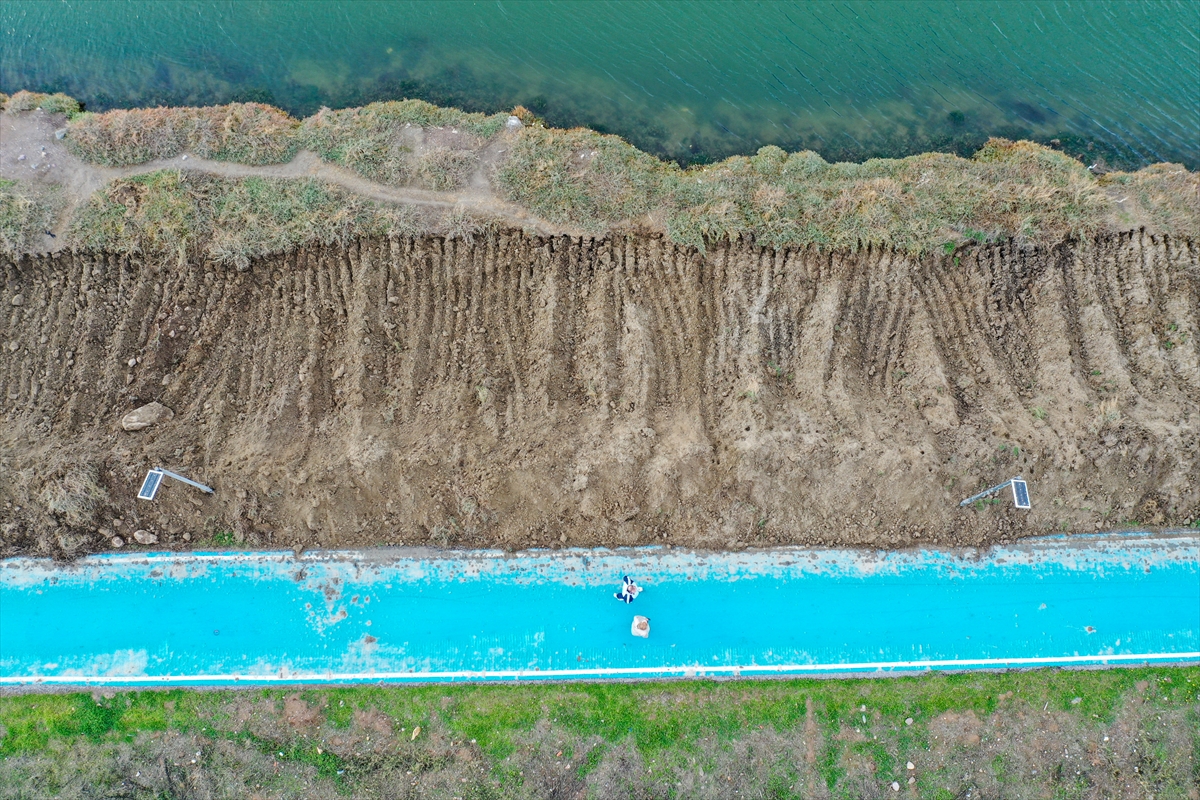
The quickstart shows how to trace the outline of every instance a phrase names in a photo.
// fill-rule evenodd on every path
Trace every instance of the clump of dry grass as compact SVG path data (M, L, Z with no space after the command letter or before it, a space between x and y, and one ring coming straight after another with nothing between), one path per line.
M68 232L68 244L79 249L110 252L186 253L199 251L218 262L246 269L253 258L310 244L344 243L359 236L411 235L425 227L418 212L410 207L381 205L340 189L310 179L296 180L268 178L227 179L204 174L164 170L115 181L92 197L75 215Z
M1095 433L1099 433L1109 428L1114 428L1119 426L1122 420L1121 405L1118 398L1111 397L1104 400L1096 407L1096 412L1092 424L1092 429Z
M457 109L443 108L418 100L377 102L363 107L335 111L324 109L304 121L301 132L304 146L317 152L322 159L344 166L365 177L392 185L416 184L435 190L451 189L462 185L477 161L477 151L502 130L508 114L487 115L466 113ZM454 146L438 145L424 146L422 133L445 132L454 140Z
M64 467L44 483L38 499L50 513L61 517L70 525L77 527L89 525L94 521L94 513L97 506L108 499L108 495L100 482L99 466L91 463L72 463Z
M15 259L22 253L35 251L42 240L43 232L52 228L63 205L62 190L58 187L38 187L27 183L0 179L0 253Z
M678 168L641 151L616 136L603 135L587 129L557 130L535 126L522 129L495 177L510 199L521 204L546 219L597 233L614 223L648 214L660 205L679 172Z
M1159 163L1131 173L1121 172L1108 173L1100 178L1101 185L1118 186L1134 195L1139 206L1146 212L1157 229L1177 236L1200 239L1200 173L1190 172L1180 164Z
M428 149L419 159L416 168L416 174L421 185L432 190L445 191L461 187L466 181L478 162L477 154L469 150L462 150L439 146Z
M32 92L21 90L10 96L0 94L0 105L6 113L12 114L40 109L48 113L64 113L70 115L79 114L81 106L75 99L61 93L48 94Z
M66 140L69 148L80 158L93 163L112 166L138 164L187 152L206 158L249 164L285 163L293 158L299 145L297 134L300 123L279 109L256 103L235 103L225 106L116 110L98 114L85 113L78 116L70 123Z

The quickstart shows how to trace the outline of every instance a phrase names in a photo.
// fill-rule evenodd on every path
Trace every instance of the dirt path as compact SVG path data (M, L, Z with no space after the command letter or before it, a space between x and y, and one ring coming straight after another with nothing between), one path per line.
M54 133L66 123L63 115L30 112L17 115L0 115L0 178L28 181L40 186L61 186L67 202L52 232L43 243L45 252L58 252L67 246L65 231L77 207L111 181L167 168L231 178L260 177L285 178L309 178L328 183L378 202L450 209L460 208L480 216L496 219L510 226L545 235L580 235L578 231L548 222L497 196L488 177L488 168L496 162L506 145L504 137L490 144L481 155L480 164L462 191L437 191L391 186L371 181L347 169L322 161L315 152L304 150L286 164L255 166L205 159L190 154L128 167L107 167L86 163L72 153Z

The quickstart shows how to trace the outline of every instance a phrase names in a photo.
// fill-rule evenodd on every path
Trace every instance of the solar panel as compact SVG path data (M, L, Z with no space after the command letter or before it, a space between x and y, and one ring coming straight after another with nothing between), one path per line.
M1014 506L1019 509L1030 509L1031 507L1027 484L1024 480L1014 479L1011 482L1013 493Z
M160 485L163 477L163 472L156 470L151 470L148 473L138 493L137 498L147 500L153 500Z

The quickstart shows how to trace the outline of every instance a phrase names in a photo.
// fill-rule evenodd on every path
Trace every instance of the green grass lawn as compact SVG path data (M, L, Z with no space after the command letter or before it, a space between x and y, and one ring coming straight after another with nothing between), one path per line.
M134 691L99 694L27 695L0 697L0 797L178 797L191 796L332 797L894 797L893 782L908 796L943 798L974 796L1092 798L1129 791L1190 800L1200 782L1200 667L943 675L888 679L496 685L440 685L301 690Z

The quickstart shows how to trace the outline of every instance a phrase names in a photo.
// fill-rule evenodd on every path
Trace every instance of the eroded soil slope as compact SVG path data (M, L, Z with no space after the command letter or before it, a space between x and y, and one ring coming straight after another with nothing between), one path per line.
M852 254L769 250L745 240L700 253L648 237L572 239L499 232L470 241L434 237L359 242L350 248L302 251L259 261L243 272L213 266L65 253L5 263L0 305L0 491L3 551L67 555L112 547L112 537L147 529L166 547L191 547L204 540L260 547L398 543L507 548L662 543L719 548L785 543L851 543L892 547L926 542L976 544L1057 530L1185 524L1200 515L1200 348L1200 249L1193 243L1136 233L1038 250L999 244L921 261L878 249ZM1019 472L1030 480L1034 509L1018 513L1005 502L960 510L958 499ZM176 483L151 503L133 499L147 467L173 468L218 488L211 499ZM173 408L174 419L134 433L120 428L123 414L153 400Z

